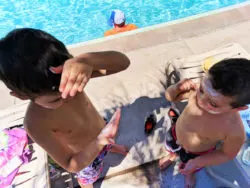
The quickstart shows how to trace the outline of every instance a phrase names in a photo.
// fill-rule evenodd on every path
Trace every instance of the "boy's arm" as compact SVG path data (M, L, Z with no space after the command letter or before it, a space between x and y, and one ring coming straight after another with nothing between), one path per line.
M186 99L188 99L191 93L195 90L197 86L196 85L192 80L188 79L184 79L175 84L168 87L165 93L165 96L168 101L180 101Z
M91 77L95 77L107 75L119 72L126 69L130 65L130 61L127 56L119 52L115 51L105 51L101 52L93 52L82 54L78 56L75 57L75 59L79 62L85 63L93 67L93 71Z
M52 73L57 74L61 74L61 80L59 90L62 94L62 98L66 98L69 94L72 98L78 92L82 92L85 86L90 78L102 76L112 74L124 70L129 66L130 62L128 58L123 54L119 52L113 51L108 51L104 52L94 52L82 54L66 61L63 66L53 67L49 68Z

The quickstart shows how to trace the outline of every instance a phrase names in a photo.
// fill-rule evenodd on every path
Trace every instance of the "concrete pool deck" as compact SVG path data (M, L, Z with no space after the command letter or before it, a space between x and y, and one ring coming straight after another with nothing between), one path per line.
M75 55L85 52L93 51L116 50L126 53L130 58L132 64L136 64L137 67L142 66L148 62L165 63L170 59L180 57L184 57L212 50L226 44L235 42L240 44L250 54L250 34L250 5L246 5L216 13L209 15L194 17L190 20L185 20L185 22L176 22L169 24L159 26L130 32L116 36L108 37L102 41L100 40L90 42L83 45L79 44L80 45L69 46L70 52ZM138 174L137 178L146 175L136 168L132 173L125 176L117 176L109 179L107 183L103 183L101 187L116 187L118 180L119 182L118 187L122 187L119 184L122 183L124 187L138 187L138 185L133 184L136 178L131 178ZM138 181L143 185L139 187L161 187L158 176L159 173L155 167L158 163L153 163L146 167L142 167L144 172L147 169L150 176L147 176L145 181L138 179ZM15 104L20 103L20 101L8 96L8 91L1 84L0 89L2 95L2 99L0 104L0 108L5 108ZM153 171L157 174L155 176L151 176ZM101 186L97 182L96 187ZM59 185L58 187L63 187L63 185ZM149 182L148 178L152 178Z

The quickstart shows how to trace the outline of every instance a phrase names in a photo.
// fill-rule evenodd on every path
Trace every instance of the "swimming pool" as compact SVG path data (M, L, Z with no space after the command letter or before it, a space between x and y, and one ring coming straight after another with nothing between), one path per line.
M102 37L104 32L110 28L107 23L107 19L111 10L114 9L120 9L125 12L127 18L127 22L134 23L141 28L178 19L198 14L247 1L249 0L153 0L155 1L149 0L55 0L51 1L47 0L24 0L20 1L10 0L0 0L0 37L3 37L6 33L15 28L26 27L38 28L46 31L55 36L66 44L72 44L86 41Z

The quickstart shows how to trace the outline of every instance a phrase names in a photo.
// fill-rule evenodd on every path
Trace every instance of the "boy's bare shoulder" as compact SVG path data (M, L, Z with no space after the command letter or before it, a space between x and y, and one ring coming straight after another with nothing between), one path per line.
M233 136L242 137L244 138L245 137L245 133L244 126L241 119L239 114L238 113L233 116L231 116L231 118L227 121L228 127L228 134Z

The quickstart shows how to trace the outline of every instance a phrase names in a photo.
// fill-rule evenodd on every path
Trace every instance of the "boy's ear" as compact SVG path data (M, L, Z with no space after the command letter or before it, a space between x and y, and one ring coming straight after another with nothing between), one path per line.
M12 91L11 90L10 95L18 98L22 100L26 100L31 99L27 96L19 95L16 93Z
M245 110L249 108L248 106L244 106L236 108L237 111L240 111Z
M50 66L49 69L52 73L57 74L61 74L63 70L63 65L60 65L56 67Z

